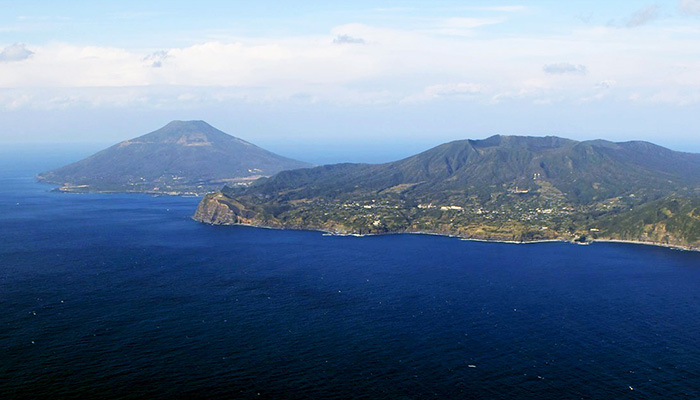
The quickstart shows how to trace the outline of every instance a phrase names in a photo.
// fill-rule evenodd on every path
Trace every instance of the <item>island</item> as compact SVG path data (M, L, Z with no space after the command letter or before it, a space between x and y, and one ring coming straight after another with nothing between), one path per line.
M585 244L595 241L626 241L696 250L700 248L700 154L677 152L647 142L635 141L617 143L603 140L577 141L556 137L496 136L481 140L463 140L447 143L402 160L381 164L337 164L281 172L271 177L257 180L248 186L228 185L218 192L207 194L201 201L193 218L204 223L220 225L248 225L273 228L318 230L335 234L356 235L399 233L425 233L457 236L467 239L521 242L552 241L568 241Z
M43 182L61 185L57 190L67 192L131 192L180 195L199 195L219 189L225 185L246 185L259 178L273 175L283 170L308 167L312 165L284 157L268 151L239 138L227 134L202 121L173 121L156 131L116 144L89 157L66 166L39 174L37 178Z

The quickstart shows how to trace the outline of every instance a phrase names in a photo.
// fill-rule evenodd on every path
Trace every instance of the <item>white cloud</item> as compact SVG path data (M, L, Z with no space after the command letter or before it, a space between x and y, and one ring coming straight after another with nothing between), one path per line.
M6 110L13 110L21 108L31 103L32 99L32 96L25 94L18 94L16 95L10 96L4 99L0 99L4 103L3 105Z
M484 89L482 85L474 83L453 83L451 84L442 84L430 86L426 88L426 93L427 93L433 96L456 96L473 95L482 93Z
M434 21L434 27L428 30L429 32L443 35L462 36L467 36L473 34L473 30L485 26L503 23L506 19L498 18L486 18L464 17L453 17Z
M543 71L548 74L557 75L565 74L586 75L588 71L587 67L583 65L578 64L578 65L567 63L557 63L553 64L547 64L543 66Z
M163 62L168 58L168 51L156 51L146 56L143 60L149 65L154 68L160 68L163 66Z
M411 95L403 99L402 102L406 103L430 101L441 98L456 99L468 99L485 92L485 87L480 84L468 82L461 82L459 83L453 83L432 85L424 88L421 93Z
M616 85L618 83L614 80L605 80L598 82L595 86L596 88L601 89L609 89Z
M604 89L616 86L605 95L625 102L635 94L636 101L694 102L700 89L700 57L697 53L697 32L652 26L647 29L633 30L599 26L558 35L507 36L499 38L463 35L445 35L423 24L413 29L391 29L359 24L335 26L327 35L271 38L233 38L159 50L148 49L140 50L55 43L31 47L35 53L26 62L0 62L0 92L14 92L0 97L0 108L42 107L47 108L86 106L108 107L132 104L147 107L168 107L174 104L212 104L230 101L263 102L283 101L370 104L459 100L487 103L516 99L536 103L591 99ZM483 20L458 19L450 23L466 31L485 25ZM367 45L340 45L333 41L344 37L363 40ZM445 20L434 20L429 23L432 28L450 26ZM570 60L574 53L576 63L551 61Z
M25 46L27 45L20 43L16 43L6 47L0 52L0 62L6 62L19 61L27 59L33 55L34 53Z
M696 14L700 14L700 0L680 0L678 6L681 11L686 14L694 15Z
M357 38L347 35L342 34L344 35L338 35L333 41L334 44L365 44L365 40L361 38Z
M639 10L632 15L628 20L625 25L626 27L631 28L640 26L652 21L659 17L659 12L660 8L659 5L650 5Z

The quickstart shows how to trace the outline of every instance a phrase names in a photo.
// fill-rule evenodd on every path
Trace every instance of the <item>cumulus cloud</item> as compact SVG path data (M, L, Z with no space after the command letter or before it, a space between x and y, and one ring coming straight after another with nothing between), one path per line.
M543 66L543 71L548 74L553 75L573 74L578 75L586 75L588 71L586 66L578 64L578 65L567 63L556 63L552 64L547 64Z
M632 15L628 20L625 25L626 27L631 28L637 27L648 23L654 20L659 17L659 13L660 5L650 5L639 10Z
M614 80L604 80L599 82L594 86L598 89L608 89L616 85L618 83Z
M152 68L158 68L162 67L164 60L169 57L169 56L167 51L156 51L146 56L143 60L149 64Z
M361 38L357 38L344 34L340 35L338 35L333 41L334 44L365 44L365 40Z
M16 43L6 47L0 53L0 62L6 62L19 61L27 59L33 55L34 53L25 46L27 45L20 43Z
M678 6L681 11L686 14L693 15L700 14L700 0L680 0Z
M161 50L76 45L54 42L32 48L31 62L0 62L0 108L57 107L109 106L127 104L149 107L167 107L171 104L216 104L229 101L268 102L310 101L337 104L379 104L406 102L463 101L488 103L509 101L538 102L576 101L603 93L608 97L627 101L631 93L638 93L642 100L660 92L677 93L673 96L655 97L675 101L685 96L693 102L700 90L700 62L691 56L697 52L697 40L655 26L634 31L601 26L574 30L567 34L491 38L480 36L448 36L425 29L424 25L414 29L378 27L361 24L348 24L333 28L327 36L306 35L278 37L221 39ZM333 38L342 40L364 38L371 46L334 43ZM460 20L460 27L478 26L477 21ZM2 96L8 90L15 90L12 98ZM575 44L576 59L570 58ZM196 93L192 96L179 97L183 93ZM613 90L605 90L618 81Z

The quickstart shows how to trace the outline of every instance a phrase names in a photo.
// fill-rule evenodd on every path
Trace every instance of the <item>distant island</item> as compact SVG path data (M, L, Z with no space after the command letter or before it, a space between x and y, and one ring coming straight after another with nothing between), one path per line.
M283 170L310 167L311 164L287 158L268 151L243 140L229 135L202 121L172 121L160 129L142 136L119 143L78 162L53 170L39 174L37 178L41 181L61 185L57 190L69 192L134 192L164 194L202 194L220 189L225 185L246 185L258 178L273 175Z
M600 140L582 142L555 137L494 136L484 140L464 140L447 143L405 159L383 164L339 164L281 172L269 178L260 179L249 186L227 185L223 190L205 196L194 215L195 220L210 224L225 225L242 224L277 228L318 230L339 234L431 233L457 236L470 239L527 242L558 240L584 244L599 240L638 242L687 249L700 249L700 155L673 151L650 143L637 141L618 143Z

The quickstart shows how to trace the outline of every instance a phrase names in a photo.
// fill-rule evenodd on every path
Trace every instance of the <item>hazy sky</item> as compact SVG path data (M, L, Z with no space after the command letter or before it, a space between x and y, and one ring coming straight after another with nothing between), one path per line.
M700 152L700 0L646 1L355 1L351 2L225 1L8 1L0 0L0 142L115 142L149 132L174 119L203 119L225 131L281 153L302 158L305 152L328 152L352 159L404 156L448 140L486 137L493 134L556 135L577 139L648 140L676 149Z

